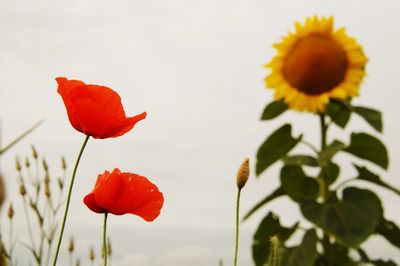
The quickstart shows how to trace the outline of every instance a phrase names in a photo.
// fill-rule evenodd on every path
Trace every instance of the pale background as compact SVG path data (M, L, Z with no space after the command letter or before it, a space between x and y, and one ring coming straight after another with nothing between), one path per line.
M293 122L295 135L305 132L305 137L318 145L318 119L308 114L288 113L273 122L260 122L259 117L264 107L272 98L272 92L264 89L263 79L268 72L263 66L276 53L270 45L294 28L294 22L315 14L335 16L336 27L346 26L350 35L355 37L363 46L370 60L367 69L368 74L356 103L377 108L384 113L384 133L382 137L390 150L391 163L387 173L371 167L394 185L400 188L399 165L400 150L397 139L400 133L399 118L399 91L400 1L337 0L333 1L192 0L147 1L75 0L10 1L0 0L0 111L2 123L2 144L5 144L38 120L44 118L45 124L1 158L1 169L6 179L9 198L16 204L16 229L23 240L25 232L19 197L14 196L17 187L14 157L30 155L30 144L34 144L47 159L54 174L58 173L60 156L64 154L71 168L84 137L70 126L63 103L56 91L55 77L62 76L111 87L120 94L127 114L133 115L146 110L149 116L131 132L118 139L90 140L79 170L65 236L75 235L79 254L86 259L88 247L94 243L99 247L102 217L89 211L82 203L83 196L90 191L99 172L116 167L148 176L164 193L166 201L160 217L151 225L134 216L110 217L109 232L114 244L114 265L163 266L215 266L220 258L231 266L234 236L235 176L238 165L248 155L254 168L256 150L268 134L287 121ZM264 208L242 226L240 265L252 265L250 251L251 237L262 217L271 209L281 216L283 224L291 225L301 217L296 205L282 198ZM242 214L278 185L278 164L257 179L253 174L243 192ZM392 258L400 264L400 252L380 237L372 236L365 245L373 257ZM387 218L400 222L399 207L400 199L390 192L379 190L383 198ZM376 133L359 118L353 116L350 128L343 135L340 130L331 131L347 142L350 130ZM341 177L353 177L355 173L349 162L350 156L337 156L336 161L346 164ZM20 265L27 265L25 248L18 246ZM7 233L4 210L1 215L3 234ZM66 244L63 244L61 260L65 259Z

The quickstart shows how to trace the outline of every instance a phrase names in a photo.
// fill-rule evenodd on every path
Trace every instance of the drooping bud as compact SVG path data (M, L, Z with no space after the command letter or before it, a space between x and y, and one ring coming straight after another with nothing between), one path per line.
M14 210L11 202L8 210L8 218L11 220L13 218L14 214Z
M249 158L246 158L241 165L237 173L237 187L240 189L242 189L245 185L249 177L250 170L249 165Z

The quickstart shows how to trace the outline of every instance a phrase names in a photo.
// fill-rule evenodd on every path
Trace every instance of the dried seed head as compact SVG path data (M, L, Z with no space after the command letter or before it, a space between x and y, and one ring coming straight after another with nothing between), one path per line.
M4 201L5 195L5 189L3 181L3 178L0 172L0 210L1 208L1 207Z
M246 158L243 162L239 168L237 175L237 187L240 189L242 189L245 185L249 177L250 170L249 167L249 158Z
M34 146L32 145L31 144L32 154L33 158L36 160L38 158L38 154Z
M50 199L51 193L50 187L48 183L46 183L45 186L45 195L48 199L49 197Z
M44 178L44 183L47 184L51 183L50 182L50 177L47 171Z
M90 248L89 253L89 257L90 261L94 261L95 259L95 254L93 246L91 247Z
M11 219L13 218L14 214L14 210L11 202L8 210L8 218Z
M43 168L47 174L48 171L48 167L47 163L45 159L44 160L43 158L42 163Z
M60 178L57 179L58 183L59 189L62 190L64 186L64 183L62 179Z
M66 162L64 157L61 158L62 169L64 170L68 169L67 168Z
M68 252L71 253L74 251L74 240L71 236L71 238L69 242L68 248Z
M16 159L15 166L17 171L20 172L22 168L21 165L20 161L18 157L16 157Z
M26 191L25 185L22 183L21 182L19 189L19 191L20 195L25 196L27 192Z
M26 157L25 160L25 164L26 168L29 168L30 167L30 163L29 158Z

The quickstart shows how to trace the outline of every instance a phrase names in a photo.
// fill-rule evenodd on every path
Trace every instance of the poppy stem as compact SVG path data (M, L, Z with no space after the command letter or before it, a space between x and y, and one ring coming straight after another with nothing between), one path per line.
M54 259L53 264L53 266L56 266L59 252L61 244L65 226L67 218L70 202L72 191L73 186L78 166L82 155L86 145L90 137L91 136L87 135L80 150L74 167L70 184L67 198L65 210L58 242Z
M106 235L106 231L107 221L108 213L106 212L104 216L103 233L103 252L104 262L104 266L107 266L107 246Z
M234 266L237 266L237 262L239 245L239 216L240 202L241 188L239 188L238 191L237 195L236 208L236 230L235 247L234 264Z

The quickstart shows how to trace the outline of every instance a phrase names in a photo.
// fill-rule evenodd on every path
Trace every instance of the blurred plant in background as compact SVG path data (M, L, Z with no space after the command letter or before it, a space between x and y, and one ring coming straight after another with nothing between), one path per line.
M319 120L321 138L319 147L305 140L302 135L293 136L291 124L285 124L271 134L260 147L257 153L256 174L260 175L272 165L279 161L283 163L280 173L280 186L256 205L244 218L245 220L261 207L278 197L287 196L298 205L304 218L315 226L306 228L299 222L289 227L282 226L278 216L270 212L263 219L255 233L252 249L255 266L271 265L336 266L372 264L378 266L397 265L392 261L386 261L379 259L370 259L362 247L365 240L373 234L379 234L395 246L400 247L400 230L398 226L385 218L380 198L373 191L349 185L350 183L367 182L383 187L399 195L400 191L382 180L379 175L370 170L370 162L386 171L389 162L388 153L384 144L375 136L362 132L352 132L349 144L328 134L331 127L346 128L352 114L360 115L378 134L382 132L382 117L379 111L366 107L353 105L352 98L359 95L359 86L365 74L365 67L367 60L360 45L352 38L348 36L343 28L338 30L333 30L333 18L313 17L306 20L305 24L296 23L296 31L283 38L282 42L274 45L278 52L277 56L267 65L272 71L266 79L266 86L275 90L275 100L266 106L261 119L265 121L274 119L289 109L310 112ZM341 168L333 159L337 153L346 153L358 158L352 162L357 173L356 177L339 178ZM286 241L298 230L304 231L302 242L296 246L287 246ZM299 154L291 152L300 143L311 149L309 154ZM277 242L280 247L279 262L275 259L274 248Z

